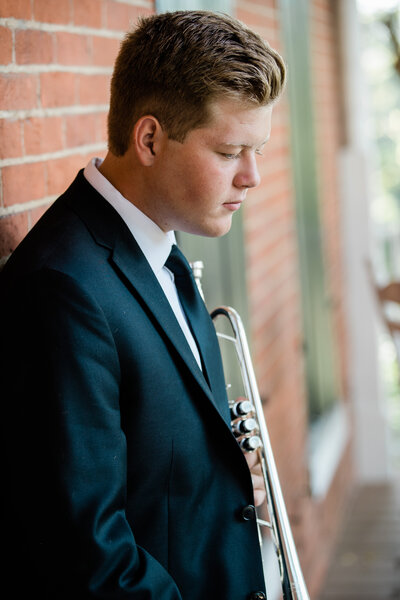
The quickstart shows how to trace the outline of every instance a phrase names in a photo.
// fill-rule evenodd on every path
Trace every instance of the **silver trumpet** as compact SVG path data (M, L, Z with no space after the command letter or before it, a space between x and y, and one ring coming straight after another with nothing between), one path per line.
M229 401L231 411L233 432L244 452L256 452L260 463L265 487L267 507L270 522L257 517L258 532L261 548L263 539L262 528L267 527L270 531L278 562L283 600L310 600L300 565L282 493L263 410L244 328L240 316L234 308L222 306L217 308L210 313L215 326L220 318L227 322L229 333L223 333L216 328L218 338L233 343L237 359L239 363L242 382L246 399ZM201 295L204 299L201 283L203 264L200 260L191 264L194 277Z

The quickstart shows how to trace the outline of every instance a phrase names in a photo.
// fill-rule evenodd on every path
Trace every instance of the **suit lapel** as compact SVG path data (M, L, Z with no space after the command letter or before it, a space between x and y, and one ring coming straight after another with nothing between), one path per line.
M197 363L165 295L145 257L125 223L115 210L87 181L81 171L65 194L65 199L69 205L80 217L85 223L97 243L110 249L112 261L119 271L140 297L147 309L153 316L180 356L194 378L225 420L229 425L229 417L227 417L228 405L223 406L214 398L221 398L221 385L218 381L218 368L219 352L214 354L215 348L206 335L199 332L199 340L210 383L209 387Z
M172 310L158 281L136 242L129 232L130 239L126 240L121 235L117 238L112 257L115 264L139 295L183 360L205 393L213 400L206 382Z

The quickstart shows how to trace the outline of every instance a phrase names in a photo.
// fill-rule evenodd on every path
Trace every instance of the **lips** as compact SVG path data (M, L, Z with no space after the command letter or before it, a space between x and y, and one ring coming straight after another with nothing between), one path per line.
M235 202L226 202L222 205L224 206L229 210L234 211L239 209L241 205L242 201L237 201Z

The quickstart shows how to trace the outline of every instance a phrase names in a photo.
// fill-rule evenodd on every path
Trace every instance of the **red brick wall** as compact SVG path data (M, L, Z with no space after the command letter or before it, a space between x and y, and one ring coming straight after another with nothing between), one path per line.
M0 0L0 261L5 259L56 197L63 192L78 171L94 155L104 155L106 148L106 123L109 83L112 67L122 36L139 15L153 12L153 0L122 1L116 0Z
M308 540L303 528L305 510L309 510L307 462L306 452L307 434L307 419L302 348L300 298L293 184L292 183L290 144L290 126L288 100L286 94L273 111L271 138L264 150L260 165L262 183L257 189L250 192L245 208L245 224L248 290L253 355L261 396L266 400L265 411L269 432L280 479L298 550L308 583L310 575L306 568L306 558L309 553ZM279 10L277 0L238 0L237 16L248 23L262 35L284 56Z
M139 15L154 11L153 0L0 0L0 260L5 259L55 198L65 189L77 172L94 155L105 155L106 121L109 81L120 38ZM278 469L300 556L311 594L315 599L322 582L343 511L343 503L351 481L350 452L339 470L326 500L315 502L308 494L307 449L308 436L306 395L305 391L296 231L290 149L290 124L288 102L285 96L274 110L272 136L260 161L262 184L250 193L244 215L251 334L255 365L262 396L266 399L266 414ZM336 163L340 143L338 34L333 7L336 0L311 0L311 39L320 201L328 287L333 301L342 394L345 400L347 355L343 300L342 256ZM258 31L284 54L277 0L236 0L237 16Z
M260 166L263 177L261 185L249 194L245 210L246 257L252 344L256 371L262 397L266 399L265 411L272 445L297 547L311 596L316 598L322 583L340 525L348 492L351 487L351 453L348 449L326 498L318 501L310 497L308 487L307 445L308 441L307 407L302 346L302 329L294 193L291 166L290 143L290 120L287 96L274 109L271 139L267 145ZM346 399L346 342L343 297L342 253L340 223L340 209L336 166L341 134L340 113L339 34L334 10L335 0L310 0L310 41L317 157L318 186L327 288L332 300L341 395ZM253 27L284 55L278 0L237 0L237 16Z

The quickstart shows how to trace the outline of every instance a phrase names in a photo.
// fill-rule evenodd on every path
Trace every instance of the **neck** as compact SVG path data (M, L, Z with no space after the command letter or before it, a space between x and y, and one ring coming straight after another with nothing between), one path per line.
M132 182L134 178L134 174L132 171L130 180L128 176L129 169L128 168L126 154L122 157L118 157L109 152L108 152L104 160L98 169L104 177L126 198L135 204L132 189Z
M150 203L151 193L146 177L145 167L139 163L129 151L122 157L116 156L109 152L100 166L99 171L124 197L158 225L162 230L167 231L153 216Z

